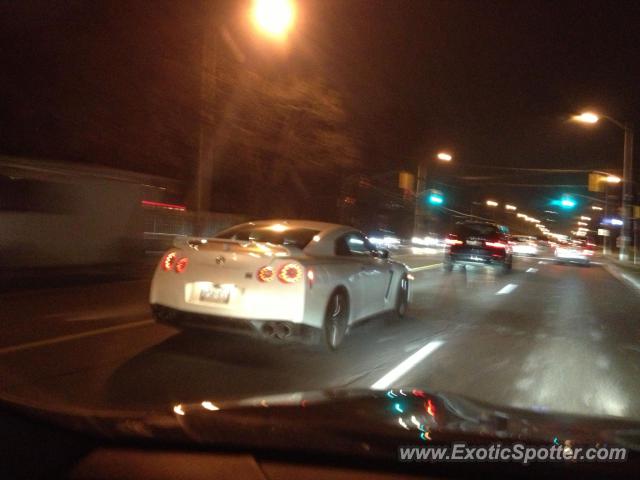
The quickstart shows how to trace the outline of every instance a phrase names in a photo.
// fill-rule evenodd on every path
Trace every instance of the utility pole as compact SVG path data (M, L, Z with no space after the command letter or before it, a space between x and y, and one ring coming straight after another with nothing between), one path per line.
M608 192L608 184L605 183L604 190L605 188L605 192L604 199L605 201L604 206L604 219L608 218L608 207L609 203ZM609 251L609 239L610 237L605 235L603 238L603 254L605 255L612 252ZM610 229L609 232L610 234Z
M421 161L418 165L416 180L415 196L414 211L414 218L413 235L418 237L418 232L420 221L420 217L422 213L421 197L424 191L426 183L425 180L426 168Z
M208 10L203 13L211 22L205 21L202 35L201 58L200 92L199 99L199 138L198 155L194 181L196 213L194 235L206 236L205 228L206 224L206 213L210 208L212 182L213 178L213 131L215 123L215 104L218 57L218 29L215 16Z
M632 176L633 168L633 132L630 122L623 125L624 131L623 187L622 200L622 237L620 247L619 260L624 261L629 260L628 250L631 243L631 223L630 206L632 202L633 180ZM633 248L637 248L636 244Z

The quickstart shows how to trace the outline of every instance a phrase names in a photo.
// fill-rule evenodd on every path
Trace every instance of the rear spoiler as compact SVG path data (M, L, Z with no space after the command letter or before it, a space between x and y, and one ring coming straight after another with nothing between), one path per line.
M298 256L302 254L302 250L296 246L290 245L278 245L265 242L261 242L215 238L193 237L189 236L179 235L174 238L173 245L174 247L183 249L190 248L198 250L203 247L214 249L217 247L224 251L234 251L238 253L247 253L252 252L264 255L268 253L278 257L285 257Z

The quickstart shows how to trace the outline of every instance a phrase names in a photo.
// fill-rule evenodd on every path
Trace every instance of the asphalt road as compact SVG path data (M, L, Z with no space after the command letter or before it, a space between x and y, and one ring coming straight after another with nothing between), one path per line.
M129 281L70 288L22 291L0 296L0 395L50 405L118 409L164 409L181 402L227 399L339 387L365 388L395 386L409 386L468 395L495 404L582 414L625 416L640 420L640 292L600 267L561 266L539 259L517 259L512 274L504 275L478 268L446 273L438 267L438 256L405 256L401 258L415 269L410 317L400 321L387 314L353 328L339 352L330 353L303 345L275 345L244 337L179 331L152 322L146 302L149 281Z

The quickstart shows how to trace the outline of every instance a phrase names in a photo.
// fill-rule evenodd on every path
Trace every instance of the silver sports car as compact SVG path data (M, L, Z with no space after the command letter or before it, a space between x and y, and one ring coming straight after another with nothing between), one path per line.
M158 321L180 327L201 327L258 334L264 337L280 339L297 337L325 343L331 349L336 349L342 342L350 327L359 321L382 312L393 311L400 317L405 315L410 300L409 275L406 266L388 259L388 252L377 250L360 231L344 225L298 220L274 220L245 223L220 232L213 238L197 238L177 237L173 248L166 252L156 269L151 286L150 301L154 315Z

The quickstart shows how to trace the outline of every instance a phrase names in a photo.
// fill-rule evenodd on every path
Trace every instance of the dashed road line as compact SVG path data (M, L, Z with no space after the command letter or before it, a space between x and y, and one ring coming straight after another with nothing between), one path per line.
M496 295L503 295L508 294L515 290L518 286L517 284L508 284L505 286L497 292L496 291Z
M420 362L440 347L445 342L440 340L435 340L429 342L398 365L391 370L372 385L370 388L376 390L382 390L387 388L407 373Z
M442 266L442 263L436 263L438 264L434 264L420 267L412 268L409 267L408 270L411 272L415 272L427 270L437 268Z

